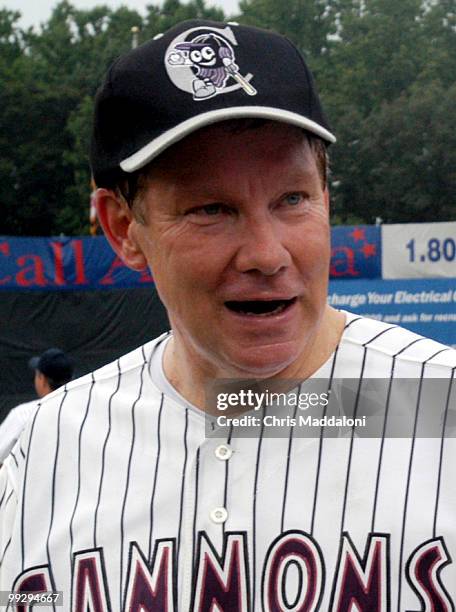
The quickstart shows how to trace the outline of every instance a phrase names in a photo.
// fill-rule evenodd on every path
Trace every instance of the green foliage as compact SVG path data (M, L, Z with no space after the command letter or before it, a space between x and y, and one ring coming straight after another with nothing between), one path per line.
M278 0L240 0L240 9L239 22L254 25L273 30L288 36L309 58L315 58L324 53L328 45L328 37L337 33L336 17L340 7L340 0Z
M373 222L377 216L389 222L449 220L456 218L456 60L456 0L240 0L238 21L276 30L291 38L306 56L312 68L339 143L331 146L333 221L342 223ZM88 154L94 93L111 61L132 46L131 27L138 26L140 43L180 21L193 18L224 20L223 10L206 6L204 0L165 0L160 4L149 4L145 16L124 6L114 10L100 4L88 10L77 9L67 0L57 3L49 20L38 29L23 30L19 26L20 13L0 8L0 201L3 209L1 233L18 235L87 234L90 184Z
M221 9L206 7L203 0L191 0L190 2L182 3L178 0L164 0L162 8L153 5L149 5L141 37L141 40L145 40L157 34L165 31L181 21L195 18L206 19L217 21L223 21L224 17L224 13Z
M0 9L0 60L4 68L20 56L22 52L21 44L22 34L17 24L17 23L20 18L20 13L11 11L6 9Z
M380 216L385 222L435 221L455 218L456 198L456 136L451 128L456 118L456 84L446 91L437 81L423 88L419 84L390 103L385 101L381 107L364 119L357 117L357 137L349 145L350 151L349 155L337 161L344 162L337 191L338 211L343 210L345 215L361 213L361 217L371 222Z
M455 2L424 3L419 0L372 0L366 3L355 0L348 3L339 20L339 35L331 46L328 61L329 70L323 69L320 82L339 143L333 149L333 199L335 218L340 222L346 222L354 216L367 223L373 223L378 216L386 222L438 221L456 218L456 206L453 169L454 151L451 126L456 118L454 91L456 80L456 57Z

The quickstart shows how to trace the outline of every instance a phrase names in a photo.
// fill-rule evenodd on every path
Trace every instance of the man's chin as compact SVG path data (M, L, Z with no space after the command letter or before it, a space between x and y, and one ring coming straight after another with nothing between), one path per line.
M238 348L229 358L232 368L233 374L229 377L250 378L263 379L278 376L282 373L291 368L295 362L299 359L299 351L294 341L285 343L268 345L255 347L243 347L242 350Z

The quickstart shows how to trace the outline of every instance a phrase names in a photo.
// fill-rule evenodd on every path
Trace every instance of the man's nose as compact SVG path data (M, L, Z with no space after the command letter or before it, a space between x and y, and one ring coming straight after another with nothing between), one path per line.
M252 219L245 222L240 238L239 247L236 254L236 266L239 271L244 272L249 272L256 271L268 276L271 276L275 274L289 266L292 260L291 255L284 243L283 228L278 220L269 217L261 219Z

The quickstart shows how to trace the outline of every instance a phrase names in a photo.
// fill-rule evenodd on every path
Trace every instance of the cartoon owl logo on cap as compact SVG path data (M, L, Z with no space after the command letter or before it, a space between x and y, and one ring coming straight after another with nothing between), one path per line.
M226 38L213 32L192 32L189 38L181 42L172 43L166 55L166 63L173 69L185 69L191 72L191 91L194 100L204 100L226 91L231 80L236 83L235 89L241 87L248 95L255 96L257 92L247 79L240 74L239 67L235 62L235 55L232 47ZM182 82L177 84L182 89L187 89Z

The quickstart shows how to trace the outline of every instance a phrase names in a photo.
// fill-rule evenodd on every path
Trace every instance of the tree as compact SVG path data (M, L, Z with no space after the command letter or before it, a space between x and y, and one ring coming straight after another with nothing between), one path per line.
M430 222L455 218L456 203L456 136L450 126L456 121L456 84L446 91L440 83L433 83L424 89L418 85L392 102L384 102L381 108L363 120L358 116L357 137L344 153L344 165L335 193L336 212L343 222L357 215L371 224L379 216L385 222Z
M349 103L357 108L365 116L384 101L392 101L404 91L416 80L427 60L428 46L422 26L424 11L421 0L371 0L366 3L356 0L339 15L339 27L338 38L331 44L328 62L332 67L324 85L331 98L344 104Z
M325 68L320 76L327 108L339 141L333 149L333 194L335 217L338 222L361 221L372 223L378 216L389 222L445 220L455 216L454 197L450 186L454 177L450 164L444 162L443 147L447 149L446 159L453 159L436 118L440 115L445 131L454 117L453 101L456 63L455 47L456 41L454 2L448 0L445 13L440 3L430 7L419 0L375 0L365 3L356 0L347 4L339 17L339 35L331 44ZM449 11L449 4L453 5L453 12Z
M180 0L165 0L161 9L155 5L149 5L141 35L141 40L146 40L160 33L165 31L181 21L192 19L204 19L216 21L223 21L225 16L223 10L215 7L206 7L204 0L192 0L187 3L181 3Z
M328 38L337 33L337 15L340 9L340 0L290 0L286 2L274 0L241 0L239 21L246 24L254 25L273 30L287 36L303 51L310 63L325 53L328 45Z

